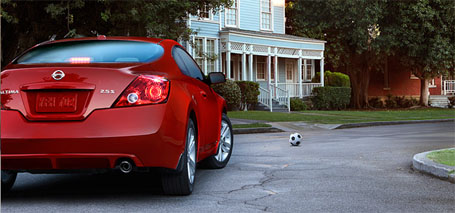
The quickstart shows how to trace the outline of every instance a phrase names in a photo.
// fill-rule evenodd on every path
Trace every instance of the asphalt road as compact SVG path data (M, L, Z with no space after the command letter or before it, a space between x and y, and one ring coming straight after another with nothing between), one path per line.
M166 196L162 194L157 175L131 175L127 176L74 174L68 175L42 175L20 174L15 186L9 195L2 197L1 209L3 213L10 212L176 212L251 212L260 211L283 212L338 212L342 211L367 212L455 212L455 185L411 170L412 155L428 150L455 147L455 122L444 123L399 125L337 130L315 130L303 132L304 142L300 147L291 147L288 142L288 133L280 133L241 135L235 136L234 154L229 165L223 170L198 170L195 189L191 196L181 197Z

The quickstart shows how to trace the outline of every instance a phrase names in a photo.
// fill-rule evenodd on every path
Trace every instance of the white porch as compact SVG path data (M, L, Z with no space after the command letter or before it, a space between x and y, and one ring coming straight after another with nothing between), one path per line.
M293 97L303 98L311 95L312 89L316 87L324 86L324 63L323 50L312 50L287 48L226 41L222 41L220 47L222 53L221 58L221 66L228 79L259 82L260 86L260 91L259 102L267 106L273 111L272 103L275 101L290 108L289 99ZM312 79L317 71L321 72L319 83L311 83ZM317 64L318 70L316 71L316 66Z

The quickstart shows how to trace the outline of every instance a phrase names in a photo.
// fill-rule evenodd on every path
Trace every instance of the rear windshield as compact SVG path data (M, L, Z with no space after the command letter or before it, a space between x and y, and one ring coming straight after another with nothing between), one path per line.
M72 63L76 64L93 63L138 63L151 62L163 56L164 50L160 45L152 43L136 41L112 40L87 40L85 41L77 41L65 42L42 45L32 49L14 62L17 64L30 64L53 63Z

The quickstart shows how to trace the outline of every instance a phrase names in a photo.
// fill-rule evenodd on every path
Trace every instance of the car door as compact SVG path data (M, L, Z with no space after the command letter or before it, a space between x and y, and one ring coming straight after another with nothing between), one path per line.
M181 71L186 75L192 77L189 81L188 88L194 98L196 105L195 109L198 119L197 121L199 130L199 151L205 152L213 148L217 143L219 136L221 113L218 109L217 102L213 89L203 81L204 79L202 72L197 64L189 54L180 47L175 47L174 52L175 56L180 58L183 62L187 70Z

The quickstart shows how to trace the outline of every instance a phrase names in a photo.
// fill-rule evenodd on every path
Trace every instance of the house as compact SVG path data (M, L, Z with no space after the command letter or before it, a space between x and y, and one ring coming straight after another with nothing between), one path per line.
M370 97L379 97L384 99L387 95L411 97L419 99L420 95L421 82L420 79L413 75L411 71L404 69L400 64L399 59L393 58L395 59L388 59L384 72L372 73L370 80L368 92ZM455 79L449 76L447 77L440 76L431 80L429 83L430 105L437 107L447 107L447 95L455 95Z
M223 72L228 79L259 82L260 88L259 102L272 110L273 102L286 105L289 110L289 97L305 97L310 95L313 88L324 85L324 55L325 41L294 36L285 34L285 0L234 0L231 8L223 8L218 11L200 11L198 16L191 16L188 20L188 26L197 33L192 36L189 42L181 42L195 59L205 74L212 72ZM315 73L321 71L320 83L310 83Z

